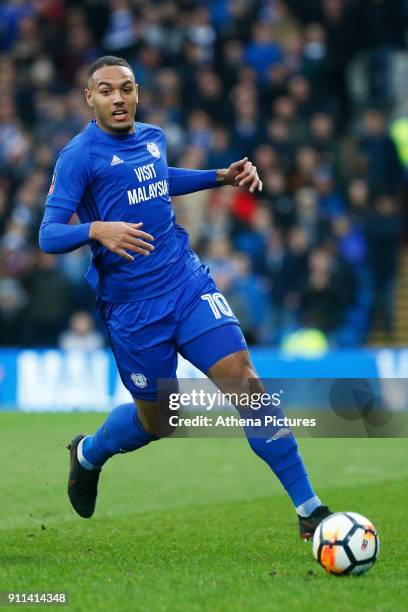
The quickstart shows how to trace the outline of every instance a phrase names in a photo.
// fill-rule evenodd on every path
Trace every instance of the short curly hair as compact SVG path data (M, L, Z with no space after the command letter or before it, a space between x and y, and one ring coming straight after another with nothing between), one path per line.
M92 80L93 74L99 69L105 66L122 66L128 68L133 74L133 70L127 60L123 58L115 56L107 55L108 56L103 56L94 61L88 68L88 84Z

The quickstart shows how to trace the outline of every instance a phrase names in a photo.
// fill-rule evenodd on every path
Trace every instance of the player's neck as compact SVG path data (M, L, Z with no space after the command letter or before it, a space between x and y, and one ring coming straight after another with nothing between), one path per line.
M131 135L135 133L135 126L133 121L133 123L129 130L125 131L116 131L105 126L104 126L100 123L99 123L97 118L95 118L95 125L103 132L111 136L115 136L118 137L123 136L127 136Z

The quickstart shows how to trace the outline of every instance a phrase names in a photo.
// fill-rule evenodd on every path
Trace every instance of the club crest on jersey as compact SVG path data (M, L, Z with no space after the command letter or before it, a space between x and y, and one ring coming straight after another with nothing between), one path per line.
M149 142L146 146L149 153L153 156L157 158L160 158L160 151L157 145L153 142Z
M140 388L145 388L147 385L147 378L141 373L132 373L131 375L131 379L132 381L135 385L136 386Z

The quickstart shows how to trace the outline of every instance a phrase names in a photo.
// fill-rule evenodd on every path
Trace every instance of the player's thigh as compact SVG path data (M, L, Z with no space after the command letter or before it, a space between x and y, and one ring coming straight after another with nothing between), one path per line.
M251 362L244 337L239 326L235 324L227 324L202 334L179 349L182 355L207 375L223 393L230 393L242 397L248 397L255 393L264 393L264 388Z
M115 305L104 312L103 316L111 346L122 382L135 399L155 403L160 395L158 387L160 380L175 379L177 366L177 352L171 320L167 317L159 318L152 322L141 321L140 312L144 306L137 304L125 304L123 305Z
M242 374L243 364L247 363L249 359L246 342L239 324L234 322L229 322L208 330L180 346L179 351L182 356L208 376L214 375L234 377L238 377ZM232 364L236 365L232 369Z
M179 352L194 365L206 374L211 366L230 353L245 350L247 346L237 319L224 296L217 287L207 268L203 266L189 279L188 286L183 288L179 295L178 306L178 319L176 331L176 339Z

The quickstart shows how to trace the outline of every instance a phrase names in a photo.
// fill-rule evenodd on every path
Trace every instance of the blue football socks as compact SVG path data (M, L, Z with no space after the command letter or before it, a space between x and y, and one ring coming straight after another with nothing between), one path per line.
M109 414L106 420L96 433L85 438L81 442L78 446L78 459L82 466L88 469L100 469L106 461L115 454L129 452L145 446L158 438L145 431L141 423L133 402L116 406Z
M309 516L316 507L320 506L321 502L313 490L301 456L298 451L298 446L292 431L288 427L270 426L254 426L248 425L244 427L247 439L253 451L266 462L278 478L290 497L297 512L301 516ZM245 415L241 414L244 418L264 418L265 414L261 412L257 413L245 411ZM284 417L283 411L274 407L273 414L277 420Z
M253 451L266 462L278 478L290 497L297 512L300 516L308 516L321 504L312 487L302 459L298 451L298 446L295 438L291 430L285 427L273 426L262 427L247 425L244 430L249 443ZM78 458L82 466L88 469L100 469L107 460L115 454L129 452L145 446L158 438L146 432L141 423L134 403L121 404L112 410L103 424L94 434L84 438L78 446ZM240 415L244 417L263 418L264 414L252 412ZM274 407L273 414L278 419L283 418L285 414L279 409Z

